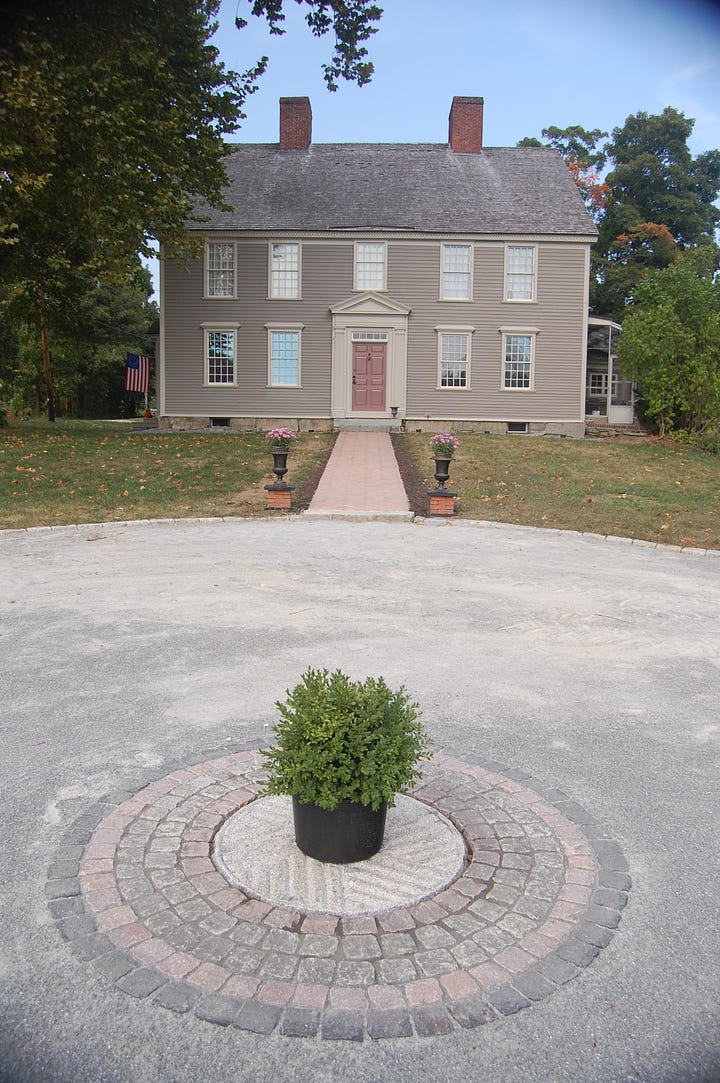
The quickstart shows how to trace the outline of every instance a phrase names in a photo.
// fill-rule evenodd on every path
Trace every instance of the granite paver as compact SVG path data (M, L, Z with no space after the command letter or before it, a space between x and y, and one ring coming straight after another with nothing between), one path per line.
M432 896L373 913L345 915L278 906L228 883L213 864L213 840L222 823L259 795L260 759L254 750L228 753L171 771L144 786L110 795L74 823L49 870L45 893L58 930L78 957L122 991L175 1012L191 1012L211 1024L312 1039L354 1041L436 1035L479 1026L529 1008L581 973L610 941L628 897L630 883L621 849L580 805L502 767L436 753L413 797L447 816L466 840L467 860L458 877Z

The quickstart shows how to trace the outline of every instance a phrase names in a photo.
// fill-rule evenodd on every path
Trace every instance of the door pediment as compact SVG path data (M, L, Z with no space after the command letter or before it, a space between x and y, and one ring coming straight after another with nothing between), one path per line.
M330 311L332 315L357 316L409 316L411 308L382 295L369 291L359 294L355 294L331 307Z

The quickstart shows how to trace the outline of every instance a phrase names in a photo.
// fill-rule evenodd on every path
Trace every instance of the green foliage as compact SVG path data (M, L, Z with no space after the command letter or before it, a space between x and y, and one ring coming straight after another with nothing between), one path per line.
M283 720L274 727L275 745L264 753L268 769L267 794L297 795L303 803L312 803L331 811L345 799L378 809L384 800L392 807L396 792L411 786L419 778L418 762L428 752L429 740L419 719L418 705L410 701L403 688L395 692L390 690L383 679L367 678L365 682L354 682L340 671L316 670L311 668L303 675L300 683L287 692L286 701L276 703Z
M226 135L235 132L244 115L243 106L267 64L265 56L242 75L224 68L211 41L220 0L126 0L121 4L98 4L91 0L34 0L26 4L3 4L0 79L0 287L23 298L41 344L49 420L55 417L54 365L51 350L51 308L74 308L78 281L90 278L107 283L124 279L139 253L151 257L159 240L177 257L196 255L203 241L187 234L188 221L202 222L204 209L224 206ZM371 25L382 13L366 0L305 0L311 11L306 18L314 34L336 31L335 55L325 74L332 90L336 76L367 83L373 70L360 43L375 32ZM267 14L273 32L281 32L283 0L253 0L253 14Z
M673 438L680 443L688 444L699 451L711 455L720 456L720 430L695 434L691 434L681 430L673 434Z
M331 64L323 64L324 77L329 91L337 91L338 78L356 82L360 87L370 81L374 70L372 62L367 61L367 50L360 44L369 39L377 30L372 24L380 19L383 11L370 0L295 0L310 9L306 15L306 21L314 36L321 37L332 30L336 38ZM271 33L280 35L285 32L281 24L285 18L283 11L283 0L248 0L254 16L266 16ZM237 16L235 22L240 29L247 25L247 20Z
M681 256L665 269L647 274L637 286L635 310L625 319L618 354L624 374L635 382L644 399L644 413L656 423L661 433L682 429L692 434L704 432L720 423L720 282L714 274L720 254L714 245L705 245Z
M609 189L608 205L599 220L599 237L593 253L593 272L591 284L591 304L594 311L619 320L634 302L638 284L650 269L667 267L681 250L696 246L712 238L720 220L720 211L715 203L720 187L720 151L713 150L693 158L687 144L695 122L670 106L657 116L642 112L629 116L622 127L615 128L604 150L612 167L605 179Z
M111 283L103 283L90 277L74 276L75 288L72 304L64 304L55 292L49 296L46 315L52 346L54 389L59 412L65 416L86 417L121 417L134 415L137 396L124 390L125 358L127 351L152 353L152 345L148 332L157 315L157 307L148 300L151 289L149 271L137 264L126 276ZM7 300L0 302L0 325L12 328L13 336L0 338L0 397L12 404L13 412L23 417L39 413L44 391L43 360L32 306L21 291L9 291Z
M598 220L602 213L607 199L607 186L602 183L599 171L605 164L606 156L599 144L608 134L598 129L588 131L577 124L563 129L553 126L541 130L545 143L533 137L526 137L517 143L518 147L532 147L551 146L560 153L574 177L587 208L594 221Z

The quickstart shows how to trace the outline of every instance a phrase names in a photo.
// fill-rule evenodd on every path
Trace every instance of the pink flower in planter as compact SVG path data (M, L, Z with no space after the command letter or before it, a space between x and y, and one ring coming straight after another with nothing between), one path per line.
M435 457L444 458L452 458L456 450L459 446L459 441L453 434L447 433L441 433L433 436L430 442L433 453Z
M292 429L285 427L278 427L270 430L265 434L273 446L284 449L289 449L291 441L296 440L296 434Z

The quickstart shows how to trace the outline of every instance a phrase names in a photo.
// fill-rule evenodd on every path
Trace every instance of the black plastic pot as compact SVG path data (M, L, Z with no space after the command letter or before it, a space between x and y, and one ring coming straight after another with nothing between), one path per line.
M302 804L297 796L293 796L293 811L296 843L300 850L308 856L326 863L344 864L369 859L382 847L388 803L384 802L376 812L369 806L344 800L335 810L329 811L312 804Z

